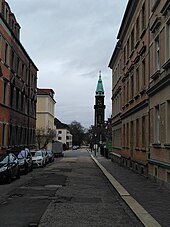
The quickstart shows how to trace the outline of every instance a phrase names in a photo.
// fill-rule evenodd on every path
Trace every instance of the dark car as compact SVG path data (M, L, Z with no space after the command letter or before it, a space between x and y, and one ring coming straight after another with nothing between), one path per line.
M0 181L2 182L7 181L5 182L9 183L11 182L13 178L20 178L20 171L19 162L17 158L14 154L10 153L3 155L0 156Z
M25 150L21 150L18 155L18 157L17 155L19 161L20 171L26 174L30 171L32 171L33 167L33 162L31 152L30 153L29 149L25 148Z
M47 150L47 151L49 158L49 162L53 162L54 160L54 154L52 150Z

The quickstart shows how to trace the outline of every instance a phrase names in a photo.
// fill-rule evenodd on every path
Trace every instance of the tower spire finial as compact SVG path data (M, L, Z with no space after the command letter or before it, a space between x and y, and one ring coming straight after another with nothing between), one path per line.
M99 79L101 79L101 69L99 72Z

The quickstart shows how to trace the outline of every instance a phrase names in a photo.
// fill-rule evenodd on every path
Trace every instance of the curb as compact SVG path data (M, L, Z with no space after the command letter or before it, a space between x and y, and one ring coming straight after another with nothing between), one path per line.
M161 227L161 226L146 210L132 197L129 193L114 177L98 162L92 154L91 157L93 160L101 170L105 176L116 190L120 196L122 198L132 211L137 217L145 227Z

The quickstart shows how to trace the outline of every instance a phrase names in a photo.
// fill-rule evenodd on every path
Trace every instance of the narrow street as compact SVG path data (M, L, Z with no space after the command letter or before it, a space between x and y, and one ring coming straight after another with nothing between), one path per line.
M45 168L35 169L27 175L21 176L20 180L13 181L10 185L0 185L0 190L1 194L0 201L0 226L5 227L20 227L37 226L41 227L70 226L78 227L85 226L108 227L115 226L143 226L119 196L103 175L99 169L91 158L89 153L85 150L77 150L75 151L66 151L64 157L55 159L55 162L46 166Z

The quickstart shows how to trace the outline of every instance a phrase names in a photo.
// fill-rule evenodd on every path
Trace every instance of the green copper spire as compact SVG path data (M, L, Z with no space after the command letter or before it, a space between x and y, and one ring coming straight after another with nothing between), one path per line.
M101 71L99 71L99 78L96 91L96 96L104 96L104 90L101 77Z

